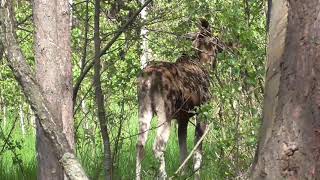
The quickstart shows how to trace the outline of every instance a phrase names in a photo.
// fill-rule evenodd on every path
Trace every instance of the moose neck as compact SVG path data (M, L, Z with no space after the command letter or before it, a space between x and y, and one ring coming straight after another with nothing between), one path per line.
M211 52L209 51L199 50L199 60L202 65L210 67L214 67L216 63L216 55L215 55Z

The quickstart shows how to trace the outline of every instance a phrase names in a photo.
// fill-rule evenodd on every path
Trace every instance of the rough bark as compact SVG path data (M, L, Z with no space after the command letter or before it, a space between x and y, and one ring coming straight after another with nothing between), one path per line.
M273 0L270 18L267 69L265 98L264 102L263 123L255 162L252 169L251 175L251 179L318 179L320 176L320 147L319 143L320 137L320 71L320 18L319 14L320 10L320 0L295 1L289 0Z
M110 180L112 176L111 169L112 169L111 152L110 146L109 135L107 126L107 122L105 109L104 102L104 96L102 92L100 76L101 65L100 54L100 43L101 45L100 33L99 28L100 30L100 19L99 21L100 13L100 0L95 0L95 5L94 26L94 44L95 48L94 71L94 77L95 97L97 108L97 114L100 126L104 149L104 166L106 177L107 180Z
M44 95L42 88L39 85L31 69L27 64L19 46L18 45L14 27L14 18L12 8L12 1L0 0L0 41L2 41L6 50L6 54L9 65L15 77L21 86L24 93L35 114L39 120L38 123L44 134L50 141L58 161L61 163L67 175L71 179L88 179L74 154L74 152L61 128L57 122L62 118L52 110L52 106ZM44 178L47 179L52 177L50 176Z
M59 0L55 1L49 0L33 0L33 11L35 27L35 42L36 76L45 97L49 103L49 109L57 118L55 123L62 128L66 136L72 149L74 147L73 132L73 121L72 90L71 50L70 39L70 13L68 0ZM52 145L48 138L44 136L44 132L39 123L37 123L37 137L38 178L41 179L63 179L63 170L54 153Z

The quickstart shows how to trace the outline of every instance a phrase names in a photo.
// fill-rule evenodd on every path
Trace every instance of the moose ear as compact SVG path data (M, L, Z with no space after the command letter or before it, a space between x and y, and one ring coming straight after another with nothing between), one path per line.
M209 22L205 19L201 18L200 21L200 25L199 30L200 28L200 33L207 36L211 36L211 31Z
M209 22L205 19L201 18L200 20L201 26L202 28L209 29L210 27L209 26Z
M198 33L189 33L183 36L188 40L194 41L197 37Z

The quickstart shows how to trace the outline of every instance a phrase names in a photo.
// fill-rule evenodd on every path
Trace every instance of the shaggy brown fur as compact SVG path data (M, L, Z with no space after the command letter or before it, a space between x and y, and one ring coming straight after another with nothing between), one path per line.
M146 142L151 120L154 114L158 116L158 124L156 141L154 145L154 151L156 158L160 161L159 175L159 179L166 179L164 152L169 137L171 120L176 119L179 125L178 130L180 153L180 159L181 163L187 156L187 147L186 143L187 131L187 126L189 118L195 114L191 112L195 106L199 106L209 100L211 96L209 91L210 81L208 70L210 66L214 67L216 62L216 56L218 52L222 50L219 46L216 38L212 38L210 28L208 22L203 20L200 26L200 31L194 38L193 46L196 49L197 57L191 57L187 55L182 55L175 63L165 62L153 62L144 68L138 79L139 113L139 130L140 134L138 139L137 150L136 179L141 179L141 164L144 154L144 147ZM206 124L198 122L196 128L196 143L202 135L205 129ZM201 145L195 154L195 163L194 167L196 170L200 167L202 156Z
M160 62L149 65L145 68L138 80L139 84L139 107L144 109L146 104L143 100L147 96L151 96L151 104L153 113L156 113L155 108L157 102L154 95L158 93L165 98L164 104L166 113L170 119L180 119L181 116L186 117L190 117L195 114L189 112L196 106L198 106L204 102L208 101L210 99L209 86L209 78L207 68L200 64L198 59L193 60L184 54L176 63L164 62Z

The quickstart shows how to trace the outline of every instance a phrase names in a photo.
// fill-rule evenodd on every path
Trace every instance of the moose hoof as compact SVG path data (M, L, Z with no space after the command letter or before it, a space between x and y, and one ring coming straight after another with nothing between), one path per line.
M160 172L158 176L157 180L166 180L167 176L166 172Z

